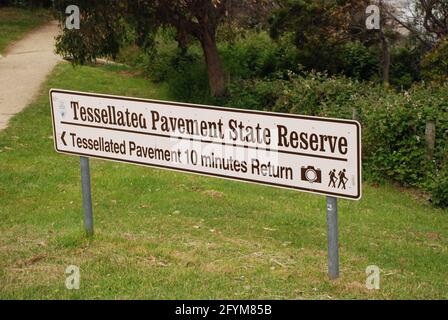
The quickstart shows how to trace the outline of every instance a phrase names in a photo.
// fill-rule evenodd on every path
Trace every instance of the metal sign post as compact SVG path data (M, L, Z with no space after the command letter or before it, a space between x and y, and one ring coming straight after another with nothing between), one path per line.
M326 197L327 208L327 212L326 217L327 221L328 247L328 274L331 279L335 279L339 277L339 259L338 226L338 215L337 198L329 196Z
M84 224L85 230L88 236L93 236L93 216L92 209L91 192L90 175L89 162L89 158L81 156L80 159L81 175L82 189L82 193L84 213Z

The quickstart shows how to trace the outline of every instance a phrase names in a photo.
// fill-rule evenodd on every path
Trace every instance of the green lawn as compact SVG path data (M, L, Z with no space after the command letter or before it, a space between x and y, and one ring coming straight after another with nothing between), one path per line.
M48 91L49 87L162 99L168 99L165 88L133 75L132 71L123 67L72 67L64 62L56 68L34 103L10 121L10 127L0 134L0 298L58 298L67 299L90 298L185 298L283 299L436 298L448 299L448 211L435 209L409 192L400 191L391 186L364 186L363 199L359 202L340 200L341 279L329 282L326 275L326 230L324 197L272 188L97 160L91 161L95 233L93 240L88 240L83 233L79 158L55 153L53 148ZM369 264L381 267L381 289L370 291L365 288L365 269ZM76 264L81 270L81 289L68 291L65 286L65 267Z
M27 10L18 8L6 7L0 7L0 53L4 52L8 45L22 37L25 33L50 20L50 14L44 10Z

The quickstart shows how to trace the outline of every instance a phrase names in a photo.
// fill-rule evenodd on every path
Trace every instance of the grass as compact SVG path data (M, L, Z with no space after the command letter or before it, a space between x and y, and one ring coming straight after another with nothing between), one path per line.
M38 10L31 10L9 7L0 7L0 53L4 53L6 48L12 43L20 39L24 34L50 20L50 14L45 10L40 9Z
M166 88L135 75L126 67L72 67L64 62L56 68L34 103L11 120L9 128L0 133L0 299L131 299L196 299L200 298L269 299L448 299L448 211L436 209L410 193L400 191L390 185L376 186L364 185L363 200L356 202L340 200L340 231L341 279L331 282L326 275L326 243L325 198L319 196L254 185L98 160L91 160L95 235L90 241L83 233L79 164L79 158L55 153L53 148L48 91L49 87L162 99L168 99ZM68 291L65 286L65 268L70 265L78 265L81 271L81 289ZM370 264L381 267L381 290L367 290L365 270Z

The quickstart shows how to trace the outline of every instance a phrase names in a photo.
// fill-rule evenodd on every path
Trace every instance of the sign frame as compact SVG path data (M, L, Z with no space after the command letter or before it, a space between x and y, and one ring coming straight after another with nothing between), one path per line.
M362 158L361 125L358 121L345 119L329 118L263 111L242 109L178 102L151 99L85 92L52 88L49 92L49 96L51 105L51 111L54 142L54 148L59 153L84 157L93 158L137 165L159 169L171 170L177 172L194 174L203 176L219 178L229 180L268 186L297 191L352 200L360 200L362 196ZM94 155L86 153L63 150L58 148L52 93L72 94L91 97L106 98L127 101L132 101L146 103L153 103L170 106L194 108L199 109L205 109L224 112L254 114L271 116L281 118L287 118L316 121L349 124L356 126L357 146L357 169L358 173L356 182L357 188L357 194L353 196L336 192L319 191L311 188L297 187L276 183L265 182L241 177L236 177L200 171L174 167L131 160L119 159L101 155ZM95 126L91 127L108 130L129 132L138 134L157 135L152 133L146 133L129 130ZM76 124L81 127L90 127L86 124ZM199 138L189 139L190 140L202 140Z

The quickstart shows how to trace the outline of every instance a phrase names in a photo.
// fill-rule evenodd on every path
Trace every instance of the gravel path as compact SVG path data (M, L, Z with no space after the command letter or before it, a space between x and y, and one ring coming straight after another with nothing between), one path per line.
M57 63L63 59L54 54L54 37L58 34L59 29L56 21L28 33L25 37L8 48L5 55L0 58L0 130L6 128L11 117L25 108L33 99L38 92L41 85Z

